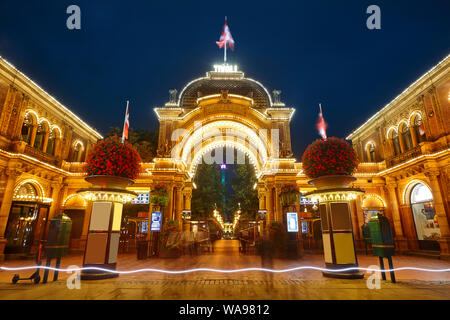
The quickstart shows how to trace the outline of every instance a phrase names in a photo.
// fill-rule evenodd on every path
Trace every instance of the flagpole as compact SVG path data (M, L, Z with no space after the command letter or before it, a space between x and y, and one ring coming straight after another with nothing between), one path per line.
M124 144L125 137L124 135L124 131L127 119L127 113L129 105L129 100L127 100L127 105L126 110L124 123L122 137L122 144Z
M227 41L225 41L224 48L224 62L226 65L226 53L227 45ZM225 24L227 24L227 16L225 16Z

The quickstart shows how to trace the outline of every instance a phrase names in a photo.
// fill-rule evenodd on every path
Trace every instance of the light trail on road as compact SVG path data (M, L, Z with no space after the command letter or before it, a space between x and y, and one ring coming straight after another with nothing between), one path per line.
M47 266L8 267L1 266L0 270L7 271L18 271L34 269L39 269L56 271L61 272L69 272L93 270L121 274L128 274L144 272L151 272L171 274L183 274L197 272L233 273L257 271L276 273L283 273L306 270L312 270L326 272L343 272L352 271L383 272L410 270L425 272L450 272L450 268L442 269L430 269L414 267L402 267L390 269L383 269L385 270L361 267L356 267L337 269L332 269L310 266L301 266L279 270L273 269L255 267L251 268L232 269L199 268L180 270L168 270L152 268L147 268L131 270L112 270L104 268L94 267L66 268L58 268Z

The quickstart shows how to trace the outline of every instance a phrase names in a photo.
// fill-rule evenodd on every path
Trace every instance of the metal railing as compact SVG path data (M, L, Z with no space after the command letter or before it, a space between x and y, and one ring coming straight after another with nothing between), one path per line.
M386 164L387 168L389 168L413 158L414 158L422 154L421 147L422 146L418 145L417 146L399 155L386 159Z
M26 154L44 162L54 165L56 164L56 158L53 156L46 153L42 151L32 147L28 145L26 145L25 150L25 154Z

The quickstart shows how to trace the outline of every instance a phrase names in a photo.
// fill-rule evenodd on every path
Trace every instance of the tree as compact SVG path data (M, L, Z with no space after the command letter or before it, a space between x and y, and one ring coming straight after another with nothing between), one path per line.
M241 218L250 220L254 220L259 207L257 192L254 188L254 186L257 181L254 168L246 159L246 164L237 164L235 168L235 176L232 180L232 185L233 194L230 200L230 207L231 212L235 212L238 210L240 202L241 214Z
M128 134L128 142L132 144L139 154L144 162L151 162L156 155L158 146L158 130L149 131L142 129L132 130L134 129L130 128ZM115 135L121 138L122 134L122 130L118 127L110 127L109 131L106 135L106 137Z
M223 186L221 182L221 173L218 164L207 164L203 163L198 165L196 174L194 179L197 189L194 189L191 203L192 219L205 219L211 217L211 216L216 204L219 211L223 214L225 213L225 206L222 202Z

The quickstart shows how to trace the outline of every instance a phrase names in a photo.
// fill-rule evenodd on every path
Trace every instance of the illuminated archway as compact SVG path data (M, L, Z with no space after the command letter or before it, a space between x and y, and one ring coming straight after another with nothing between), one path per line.
M270 159L270 153L269 140L265 131L257 131L252 127L245 125L240 122L228 120L218 120L198 127L194 127L189 130L180 129L180 131L175 131L172 135L172 140L176 140L180 141L172 148L172 158L180 161L185 164L190 175L194 173L203 156L214 149L226 147L230 148L234 148L242 152L248 156L251 162L255 167L256 172L260 172L262 167Z
M187 169L191 177L194 176L198 165L202 162L204 155L216 149L221 148L233 148L243 153L249 157L250 163L254 166L257 177L260 172L262 168L257 156L252 148L243 144L239 142L222 140L223 141L214 141L203 147L196 151L192 161L188 165Z

